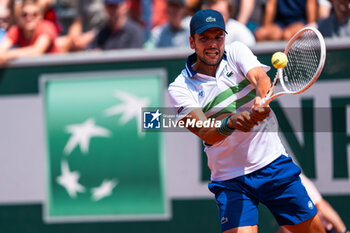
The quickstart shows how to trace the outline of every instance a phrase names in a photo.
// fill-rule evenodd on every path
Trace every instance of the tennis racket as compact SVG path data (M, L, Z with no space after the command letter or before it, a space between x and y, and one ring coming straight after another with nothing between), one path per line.
M270 89L265 97L260 101L260 106L266 106L274 99L282 95L291 94L295 95L306 91L317 79L321 73L324 66L326 55L326 49L324 40L322 34L316 29L312 27L305 27L299 31L289 40L284 52L287 55L288 61L287 65L283 68L277 69L277 72ZM280 92L274 93L278 80L280 83L282 88Z

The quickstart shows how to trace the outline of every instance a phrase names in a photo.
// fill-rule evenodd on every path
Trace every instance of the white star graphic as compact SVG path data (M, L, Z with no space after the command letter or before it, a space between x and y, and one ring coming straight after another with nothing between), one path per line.
M93 188L91 189L93 194L92 197L93 201L97 201L108 196L112 195L112 191L114 188L119 182L115 179L113 180L104 180L100 186L95 188Z
M76 198L77 194L77 192L85 192L85 187L78 183L78 179L80 178L80 175L78 171L71 172L68 164L66 161L62 161L61 164L61 175L57 177L56 181L65 188L71 198Z
M157 109L156 113L152 113L153 118L152 118L151 122L153 122L156 118L158 122L159 120L159 116L163 115L161 114L163 113L159 113L159 109Z
M121 104L116 105L105 110L104 112L106 116L111 116L115 115L122 114L120 121L122 124L126 124L128 122L133 118L136 117L138 126L138 132L139 136L143 135L141 131L142 123L142 118L141 109L148 106L150 102L149 98L145 97L144 98L140 98L138 97L125 92L119 91L115 91L114 94L115 97L123 101L123 103Z
M110 137L111 134L110 131L102 127L96 126L95 124L95 120L91 118L90 118L81 124L74 124L66 126L65 130L73 135L69 138L69 139L64 149L64 153L68 155L70 154L77 145L79 145L82 153L87 154L89 150L89 146L90 140L93 137Z

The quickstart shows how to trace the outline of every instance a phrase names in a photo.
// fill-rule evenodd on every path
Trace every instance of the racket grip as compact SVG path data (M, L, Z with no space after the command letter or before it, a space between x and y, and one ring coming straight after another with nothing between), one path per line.
M266 107L266 103L268 99L266 95L260 102L260 106L262 107Z

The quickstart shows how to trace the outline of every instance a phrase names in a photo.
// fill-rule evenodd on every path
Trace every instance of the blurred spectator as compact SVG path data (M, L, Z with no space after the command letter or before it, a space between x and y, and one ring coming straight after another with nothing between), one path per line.
M12 23L11 10L9 1L0 1L0 42L3 41L6 36L7 32L7 31Z
M329 0L318 0L318 19L324 19L329 17L332 7L332 6Z
M54 41L57 35L57 31L53 23L43 19L43 13L37 0L23 0L19 8L19 14L15 25L10 28L6 37L0 45L0 64L2 65L15 58L27 56L33 56L48 53L52 53L56 52ZM17 46L18 48L11 49L12 46Z
M317 16L317 4L316 0L267 0L264 17L263 26L257 29L255 34L257 41L275 40L289 40L293 35L307 24L315 24Z
M156 27L156 26L165 24L168 20L167 11L167 0L149 0L151 3L149 7L151 12L150 19L149 18L150 22L152 28ZM147 2L143 0L130 0L131 7L130 8L130 18L142 25L145 26L146 22L144 21L146 20L144 15L145 5Z
M239 8L237 16L237 21L241 22L241 23L246 25L247 24L250 17L251 16L254 9L255 3L257 1L253 0L244 0L238 2L240 3L234 6L239 6Z
M231 18L230 17L232 10L233 7L230 0L204 0L202 8L203 6L204 10L209 8L220 12L223 16L225 21L227 34L226 37L226 44L230 44L235 41L239 41L244 43L248 46L253 46L256 42L254 36L250 30L243 24Z
M55 4L56 4L56 0L39 0L39 3L44 13L43 19L53 22L57 30L57 31L59 35L62 31L62 28L58 17L56 13Z
M182 23L184 18L187 14L187 10L185 4L185 0L167 0L167 16L170 21L162 25L157 26L152 30L150 39L145 45L146 48L175 47L189 47L189 34L190 36L189 26Z
M329 17L325 19L318 22L318 28L323 35L323 36L328 37L336 38L339 37L346 37L350 36L350 0L331 0L332 5L333 9Z
M190 17L191 16L194 15L197 11L201 9L202 5L202 0L186 0L186 5L189 12Z
M169 20L167 12L167 1L165 0L153 0L153 4L152 19L152 27L153 27L164 24L165 23Z
M62 32L62 28L56 13L55 6L56 0L37 0L38 3L43 13L43 19L50 21L54 24L58 33L60 33ZM22 0L15 0L15 10L16 12L20 12L20 9Z
M61 27L62 25L62 30L61 35L67 35L69 27L72 25L78 14L78 0L56 0L55 8ZM87 3L89 3L89 0L86 0Z
M262 21L263 15L263 7L265 3L265 0L231 0L231 3L232 1L234 7L232 17L238 21L239 22L245 25L253 32L260 26Z
M130 2L125 0L104 0L108 20L106 24L98 33L91 44L90 44L89 48L94 49L98 49L107 50L112 49L135 48L142 48L144 41L144 34L142 28L135 22L128 18L128 13L130 6Z
M107 22L107 17L103 0L78 0L77 5L77 15L74 20L71 26L69 27L67 36L60 39L60 48L64 51L80 51L85 50L87 46L91 43L98 33Z

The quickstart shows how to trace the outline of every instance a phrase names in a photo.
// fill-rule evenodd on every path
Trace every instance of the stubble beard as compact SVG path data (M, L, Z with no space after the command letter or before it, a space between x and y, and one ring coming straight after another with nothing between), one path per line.
M220 62L223 56L223 54L213 63L214 62L209 62L203 57L205 56L198 56L197 54L198 59L204 64L208 66L217 66Z

